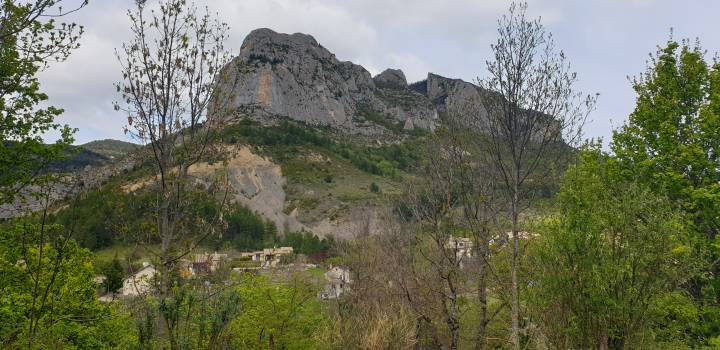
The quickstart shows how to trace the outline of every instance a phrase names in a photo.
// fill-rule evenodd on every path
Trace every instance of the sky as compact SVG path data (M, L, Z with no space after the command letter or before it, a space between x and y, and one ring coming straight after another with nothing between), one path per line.
M237 54L245 36L253 29L264 27L285 33L301 32L311 35L340 59L360 64L374 75L387 68L401 68L410 82L424 79L429 72L473 82L486 75L485 61L489 58L490 46L496 39L497 19L507 11L510 0L195 0L197 5L206 6L232 28L226 48ZM634 108L635 98L629 79L643 71L650 54L670 39L671 27L675 39L699 39L710 60L720 49L720 0L528 0L529 15L540 18L546 29L553 34L558 48L564 51L578 75L577 91L591 94L600 93L598 103L585 127L585 137L604 138L606 145L614 129L621 126ZM112 103L120 98L112 85L121 79L119 66L113 52L131 37L126 10L134 5L134 0L91 0L88 6L66 18L85 27L80 47L64 62L54 64L41 73L40 81L52 104L66 111L58 121L77 128L76 143L81 144L93 140L109 138L132 141L121 132L127 118L112 109ZM66 8L82 0L65 0Z

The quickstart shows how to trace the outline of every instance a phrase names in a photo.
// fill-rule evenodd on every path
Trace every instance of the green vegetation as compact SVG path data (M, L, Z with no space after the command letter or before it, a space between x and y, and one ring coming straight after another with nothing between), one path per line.
M137 150L140 146L133 143L109 139L99 140L89 142L80 146L84 149L108 157L120 157Z
M558 212L549 216L541 226L542 238L533 257L539 269L532 291L537 294L530 304L555 342L580 348L592 346L593 339L606 339L610 349L635 348L700 348L717 346L720 333L718 313L717 212L720 207L718 157L715 151L720 141L720 65L706 63L702 49L689 43L669 41L656 55L647 71L632 83L638 95L637 104L627 123L613 135L611 147L614 154L606 154L591 146L583 152L579 163L566 174L558 199Z
M354 208L351 205L374 204L373 215L338 224L356 237L337 241L311 232L281 232L273 221L237 203L218 201L222 180L211 185L192 177L189 167L207 160L204 142L181 144L177 130L198 136L205 113L191 107L197 118L187 130L183 123L136 126L137 132L156 127L161 135L150 143L166 160L153 168L147 163L100 186L27 216L0 222L0 349L720 349L720 62L707 60L698 44L670 41L651 59L649 69L632 82L639 99L622 129L615 130L609 152L593 142L574 150L556 141L537 157L522 158L535 151L533 127L524 129L528 113L508 102L509 153L487 135L452 123L452 114L432 135L403 130L403 124L361 105L361 117L405 138L397 144L374 146L333 135L333 131L281 119L273 127L245 120L218 132L225 143L252 145L281 164L286 183L287 215L298 209L332 220ZM0 205L9 205L20 188L41 188L60 176L52 173L110 160L138 147L109 139L72 148L72 130L53 121L62 111L45 105L37 75L51 55L62 61L76 45L81 30L75 24L60 25L45 11L60 6L61 0L0 1ZM539 22L527 21L524 6L513 6L495 50L505 46L510 57L546 37ZM272 267L244 256L209 269L211 263L192 261L194 253L210 250L227 251L232 259L238 252L290 245L297 255L280 258L280 267ZM129 270L137 270L144 261L151 261L159 273L148 281L149 293L102 303L97 296L119 291ZM184 0L171 0L159 11L161 18L185 18L201 35L209 17L196 18ZM548 93L542 86L571 97L575 75L530 81L533 93ZM221 52L197 54L186 35L171 38L179 47L156 41L160 53L187 49L204 60ZM505 76L507 61L493 67L511 86L523 80ZM155 57L136 45L125 46L131 57ZM402 102L417 97L389 90L384 97ZM60 141L46 146L41 135L51 131L60 132ZM163 60L168 69L178 69L193 60ZM250 56L253 62L276 65L283 62L263 56ZM564 66L564 56L540 68L552 70ZM343 287L341 296L327 300L326 290ZM568 100L544 96L565 111ZM508 171L530 163L541 171ZM204 88L209 97L216 79L207 79ZM549 174L564 172L561 181L553 181ZM160 66L145 65L152 77ZM546 113L539 118L546 126L552 124ZM155 182L156 169L163 169L161 181ZM172 23L155 19L155 28ZM142 121L144 116L131 115L129 120ZM167 85L157 88L166 92L175 88ZM200 144L202 151L185 153Z
M145 190L125 193L117 180L88 192L68 202L68 207L51 216L52 221L65 225L73 232L73 237L81 246L94 250L107 247L116 244L127 243L141 234L152 232L152 210L151 204L155 197L151 191Z
M323 133L297 122L282 120L275 126L262 127L258 123L248 120L244 120L225 129L223 138L230 143L238 143L242 142L261 147L262 151L281 163L286 162L298 156L305 147L311 147L329 152L348 160L359 169L372 174L391 177L401 177L401 171L410 171L413 164L417 162L419 155L414 149L420 139L412 139L399 144L394 144L378 147L362 146L350 143L338 142Z
M93 281L94 271L91 252L78 246L73 240L62 237L68 233L61 225L42 226L38 224L24 223L5 229L0 237L0 273L3 277L0 301L0 336L4 348L46 349L51 348L125 348L134 341L126 314L111 307L100 304L95 293L97 286Z
M325 349L324 342L329 326L329 322L323 311L322 305L317 299L317 289L301 276L290 277L288 281L279 283L271 281L267 278L262 276L244 276L240 281L239 294L244 301L242 314L231 322L228 333L232 334L229 344L238 349L260 349L272 344L279 349Z
M305 232L293 232L285 234L279 242L278 246L290 246L294 248L295 253L311 256L319 253L328 252L334 243L332 239L319 238L312 233L304 231Z
M42 184L47 178L39 174L38 169L43 169L51 162L64 158L65 149L73 142L73 130L69 127L55 122L55 118L62 114L62 109L47 105L48 95L41 91L38 74L49 62L51 58L57 61L64 61L73 49L77 48L83 29L74 23L60 23L42 14L62 1L35 0L23 2L5 1L0 2L0 82L0 115L2 119L0 130L0 203L8 203L12 202L19 188L24 188L32 184ZM43 139L44 134L56 131L60 136L54 144L46 144Z
M271 221L263 219L261 216L242 206L238 205L234 205L227 217L227 227L222 237L212 238L209 244L219 247L224 243L230 243L232 247L240 251L248 251L261 249L267 247L272 246L277 239L278 233L275 224Z
M666 303L673 294L679 303L689 303L688 299L677 292L698 267L698 251L682 215L668 199L653 193L642 185L621 180L618 164L615 159L593 148L583 153L579 164L568 170L557 198L558 204L557 213L548 215L536 230L540 235L536 252L532 257L534 287L530 288L530 293L534 294L528 305L537 312L536 318L545 325L549 339L558 347L591 348L600 339L608 339L611 348L617 348L622 344L630 348L640 347L638 335L646 333L654 326L683 317L670 310L661 319L652 318L650 310L659 303Z
M366 120L381 126L397 134L401 134L404 130L404 126L403 122L394 120L382 113L378 112L374 110L369 106L364 104L359 104L357 112L359 116Z

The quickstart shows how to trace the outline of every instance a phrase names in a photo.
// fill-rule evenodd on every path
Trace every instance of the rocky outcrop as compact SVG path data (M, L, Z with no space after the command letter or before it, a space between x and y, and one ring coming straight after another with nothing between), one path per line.
M66 164L55 169L50 169L62 175L52 182L43 187L35 186L30 186L19 193L14 202L0 205L0 219L23 216L35 212L43 210L46 203L35 195L41 192L47 195L47 200L51 204L64 199L71 198L96 188L100 186L112 178L132 170L138 166L139 162L134 153L117 158L105 159L87 164L81 168Z
M438 122L437 110L425 96L409 89L403 73L399 70L387 70L373 79L368 71L360 65L340 61L311 36L303 34L281 34L268 29L258 29L251 32L243 42L239 55L224 68L227 74L221 86L232 99L232 107L242 112L263 116L271 115L282 116L315 125L329 126L344 132L356 134L371 134L391 130L396 125L433 129Z
M312 124L321 124L345 127L351 125L355 102L371 94L374 85L370 73L360 66L347 62L340 62L333 54L316 42L314 38L308 35L298 33L290 35L277 33L269 29L259 29L251 32L243 43L239 55L225 68L231 72L229 81L237 82L232 92L233 105L237 107L250 106L258 107L271 114L285 116Z
M376 135L380 133L396 132L406 129L420 128L433 130L439 124L439 113L468 114L485 113L482 105L483 91L476 85L457 79L451 79L430 73L426 80L409 85L403 72L398 69L388 69L374 77L362 66L349 62L341 62L329 51L308 34L282 34L264 28L252 31L244 40L239 55L224 68L227 74L220 85L231 97L231 108L262 121L269 116L281 116L315 125L329 126L337 130L352 134Z
M401 69L387 69L386 70L374 77L373 80L376 86L381 88L400 89L407 89L407 81L405 76Z

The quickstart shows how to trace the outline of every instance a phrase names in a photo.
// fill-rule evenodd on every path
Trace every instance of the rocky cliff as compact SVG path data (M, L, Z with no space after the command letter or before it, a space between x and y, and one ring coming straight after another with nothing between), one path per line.
M397 69L388 69L374 77L362 66L349 62L343 62L309 35L297 33L293 34L281 34L268 29L256 29L245 38L239 54L224 70L228 73L224 86L232 98L232 107L244 112L252 110L254 115L272 115L283 116L315 125L329 126L348 133L368 135L413 128L434 129L439 122L439 113L477 99L480 95L478 86L460 80L444 78L430 73L427 80L408 86L404 73Z

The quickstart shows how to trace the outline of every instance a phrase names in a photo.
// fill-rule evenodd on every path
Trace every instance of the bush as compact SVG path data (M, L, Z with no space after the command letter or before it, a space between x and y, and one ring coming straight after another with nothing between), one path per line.
M370 192L375 193L380 193L380 189L378 185L374 182L372 182L369 189L370 189Z

